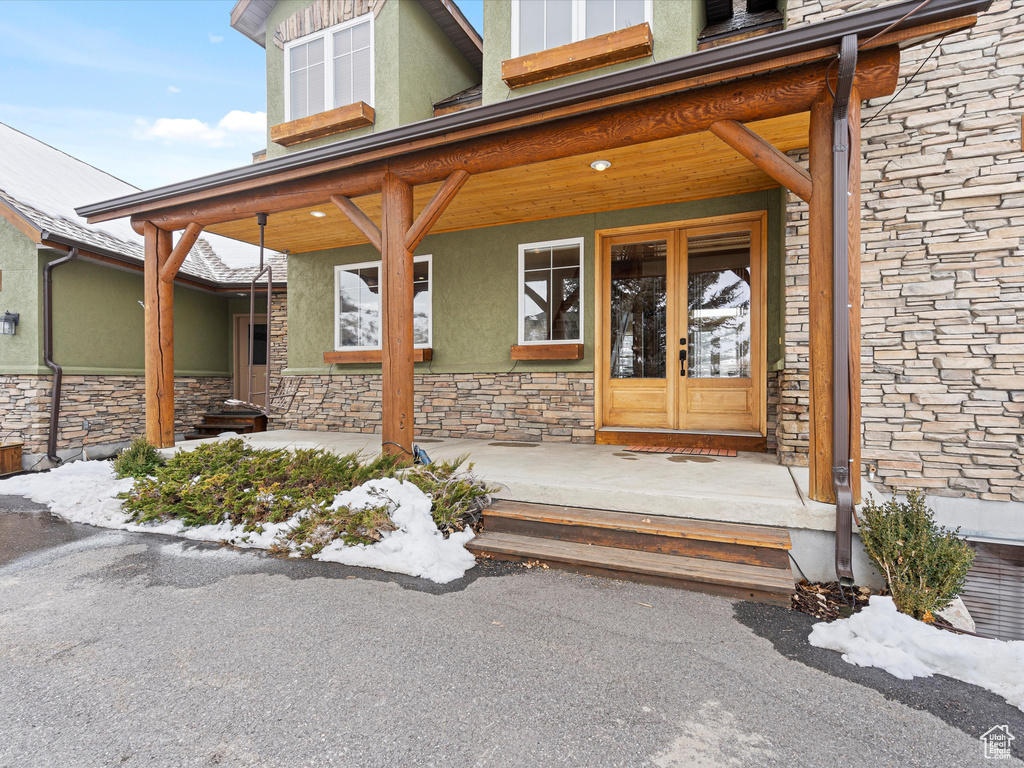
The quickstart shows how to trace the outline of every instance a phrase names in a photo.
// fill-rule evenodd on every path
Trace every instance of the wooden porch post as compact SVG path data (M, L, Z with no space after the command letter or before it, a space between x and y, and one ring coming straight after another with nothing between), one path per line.
M381 340L382 346L382 431L383 451L391 453L412 452L414 431L413 292L413 254L406 244L407 235L413 223L413 189L395 174L388 172L383 177L381 242L382 264L381 272L382 298Z
M833 97L826 88L813 103L810 111L809 162L810 174L814 182L809 208L809 287L810 423L810 496L815 501L835 503L832 472L833 462L833 426L835 418L845 418L846 414L835 414L833 394L833 253L832 230L833 150ZM860 191L861 169L860 118L861 98L855 86L849 103L850 161L848 196L849 306L851 371L850 380L851 485L855 501L860 502L861 431L860 426L860 358L861 246L860 231L861 209Z
M161 274L170 258L172 250L171 233L158 228L150 222L144 224L145 250L144 285L145 325L146 437L157 448L173 447L174 442L174 422L173 283L161 279Z

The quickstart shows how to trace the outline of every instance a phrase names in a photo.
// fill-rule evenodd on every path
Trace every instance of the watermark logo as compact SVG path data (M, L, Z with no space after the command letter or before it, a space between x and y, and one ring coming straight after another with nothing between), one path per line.
M1011 743L1015 738L1010 731L1008 725L1000 725L992 728L980 736L983 746L985 759L1001 760L1011 758Z

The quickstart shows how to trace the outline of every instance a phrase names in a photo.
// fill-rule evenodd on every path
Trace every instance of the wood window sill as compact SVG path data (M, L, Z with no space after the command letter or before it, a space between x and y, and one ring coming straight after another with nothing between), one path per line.
M651 56L653 51L653 36L648 23L638 25L546 50L507 60L502 62L502 78L509 88L517 88L613 64Z
M272 141L284 147L374 124L375 110L363 101L270 127L270 136Z
M523 360L579 360L583 359L584 344L555 343L548 344L512 345L511 350L511 359L516 361Z
M325 364L382 364L382 350L345 350L325 352L323 356ZM432 348L413 348L413 362L424 362L432 360Z

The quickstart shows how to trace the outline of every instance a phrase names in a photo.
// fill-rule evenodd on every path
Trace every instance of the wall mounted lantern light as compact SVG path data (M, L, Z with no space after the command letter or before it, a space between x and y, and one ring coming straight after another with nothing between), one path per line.
M17 326L19 322L20 313L12 313L6 310L1 317L0 315L0 334L5 335L15 335Z

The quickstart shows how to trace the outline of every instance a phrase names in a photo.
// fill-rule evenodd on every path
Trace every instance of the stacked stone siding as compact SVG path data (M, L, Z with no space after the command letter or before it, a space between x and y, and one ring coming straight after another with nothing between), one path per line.
M891 490L920 487L933 494L1024 501L1024 256L1024 157L1020 125L1024 111L1024 0L997 0L973 29L946 37L930 60L933 42L904 52L900 87L921 67L913 82L877 117L873 117L889 98L864 104L863 153L863 309L862 346L863 460ZM806 450L807 398L807 318L806 205L790 195L787 244L786 368L782 384L778 450L784 463L795 463ZM787 11L789 25L810 23L879 4L874 1L789 0Z
M57 451L63 456L67 451L78 452L86 448L128 441L145 433L145 382L142 376L79 375L64 377L63 382ZM35 458L45 454L50 412L52 378L44 376L0 376L0 442L18 441L24 443L23 452L27 466L33 466ZM186 432L202 420L203 414L231 396L232 380L228 377L175 377L175 431L180 434Z
M419 436L594 443L594 390L592 373L452 373L418 374L415 378L416 431ZM372 374L342 374L330 376L300 376L297 396L287 412L275 418L275 426L295 429L379 432L381 420L381 376Z

